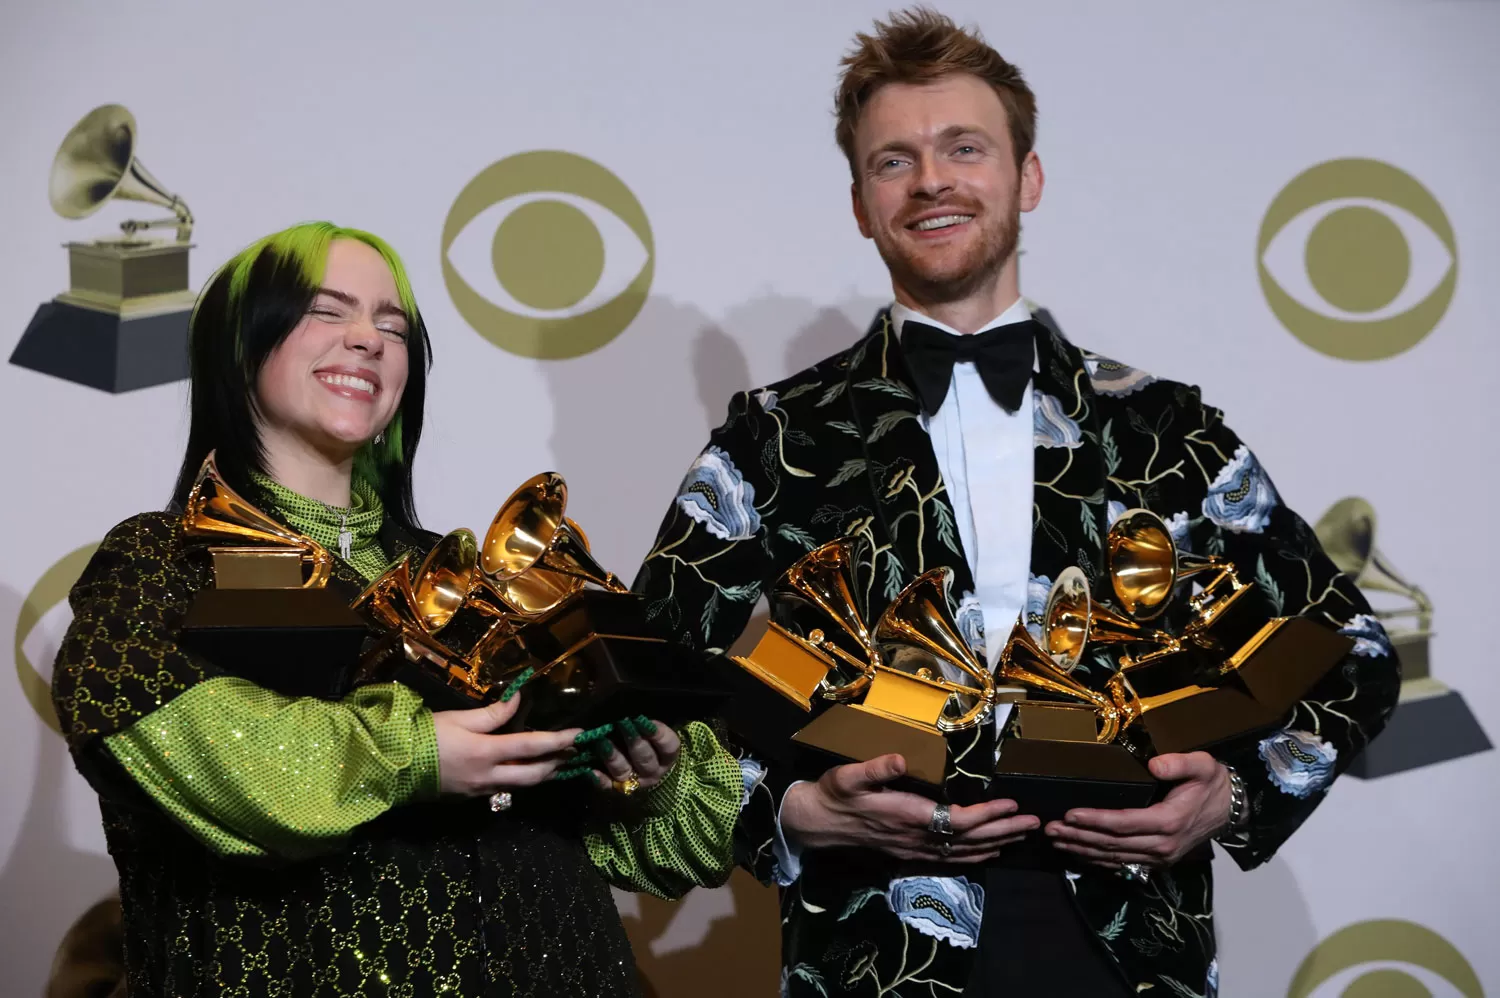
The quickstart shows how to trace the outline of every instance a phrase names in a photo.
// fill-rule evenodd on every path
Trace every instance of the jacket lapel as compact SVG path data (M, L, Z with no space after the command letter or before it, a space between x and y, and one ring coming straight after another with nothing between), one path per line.
M874 550L868 553L868 576L860 580L866 592L868 619L874 621L905 585L922 573L940 567L950 568L950 607L956 614L963 594L973 592L974 581L958 535L954 513L929 436L920 419L920 407L905 366L888 310L880 312L865 340L854 350L845 374L852 421L860 435L866 483L872 495ZM948 736L949 752L953 762L946 785L949 798L960 804L982 799L994 766L994 725L986 724Z

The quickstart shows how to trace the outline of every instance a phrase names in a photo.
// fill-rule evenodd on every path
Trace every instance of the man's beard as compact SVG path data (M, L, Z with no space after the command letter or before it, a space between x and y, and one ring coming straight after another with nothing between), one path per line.
M875 238L877 249L897 285L906 289L920 301L930 303L946 303L967 299L987 283L997 280L1000 271L1016 250L1019 233L1019 211L1014 209L1007 215L977 212L962 206L954 206L954 213L973 214L975 219L990 219L989 223L981 228L978 241L955 260L934 261L925 259L920 247L911 247L905 243L889 243L883 238ZM919 209L925 213L932 209L925 206ZM904 230L906 222L897 227Z

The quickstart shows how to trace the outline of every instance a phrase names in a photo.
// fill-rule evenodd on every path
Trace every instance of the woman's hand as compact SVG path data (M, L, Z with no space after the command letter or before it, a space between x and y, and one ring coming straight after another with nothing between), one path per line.
M433 714L440 763L440 787L442 792L477 797L519 787L535 786L547 780L576 754L574 740L581 730L576 728L555 732L541 731L507 734L493 734L515 714L522 697L519 693L507 702L496 702L481 708L437 712ZM674 757L677 742L673 734Z
M672 728L660 722L653 721L648 724L645 735L624 735L629 726L616 725L615 737L623 746L624 752L612 741L607 743L610 749L610 755L601 761L602 770L595 769L594 779L601 788L608 789L616 782L625 782L632 774L637 778L639 790L649 788L661 782L677 760L681 747L679 736Z

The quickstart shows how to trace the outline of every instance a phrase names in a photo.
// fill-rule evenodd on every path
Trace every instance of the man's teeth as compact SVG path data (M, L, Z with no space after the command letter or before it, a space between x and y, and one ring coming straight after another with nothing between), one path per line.
M917 223L915 228L920 231L928 231L963 223L972 220L972 215L955 214L926 219Z
M369 381L352 375L342 374L320 374L319 378L325 383L332 385L349 387L372 394L375 394L375 385Z

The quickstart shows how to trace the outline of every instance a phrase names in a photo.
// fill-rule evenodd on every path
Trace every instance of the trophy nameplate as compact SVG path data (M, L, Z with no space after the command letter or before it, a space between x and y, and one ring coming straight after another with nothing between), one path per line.
M753 649L744 656L725 656L718 670L729 691L717 714L734 739L758 757L787 763L794 752L793 735L812 718L813 702L835 662L829 655L772 621Z

